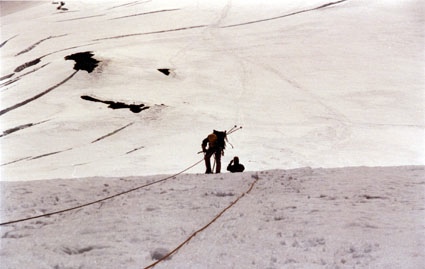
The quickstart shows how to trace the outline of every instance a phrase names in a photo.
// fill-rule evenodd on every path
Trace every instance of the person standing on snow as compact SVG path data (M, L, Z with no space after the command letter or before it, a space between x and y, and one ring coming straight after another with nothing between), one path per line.
M221 156L224 155L225 142L224 140L226 136L226 131L222 132L214 130L213 133L208 135L208 137L203 140L201 146L204 153L204 157L206 168L206 174L211 174L212 172L210 158L211 158L213 154L215 159L216 165L215 173L220 173L221 169ZM208 149L207 147L208 144Z
M239 163L239 159L236 155L233 160L232 159L227 167L227 170L233 173L238 172L243 172L245 168L242 164Z

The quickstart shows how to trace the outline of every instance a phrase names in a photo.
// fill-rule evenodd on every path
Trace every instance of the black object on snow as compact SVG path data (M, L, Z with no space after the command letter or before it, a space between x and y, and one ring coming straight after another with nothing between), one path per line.
M149 107L144 105L145 104L128 104L121 102L107 101L98 99L91 96L84 95L80 97L84 100L95 102L98 102L102 103L107 104L109 108L114 109L128 109L132 112L134 113L138 113L144 110L149 109Z
M79 52L81 53L76 53L65 57L65 60L73 60L76 62L74 66L75 71L76 70L84 70L90 73L98 66L99 61L93 58L91 58L95 55L91 52Z
M170 69L160 68L162 69L157 69L158 71L166 75L167 76L171 75L170 74Z

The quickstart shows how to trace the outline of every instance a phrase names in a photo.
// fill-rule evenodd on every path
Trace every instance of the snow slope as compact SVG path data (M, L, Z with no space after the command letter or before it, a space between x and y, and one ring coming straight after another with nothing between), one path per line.
M224 163L237 154L249 171L277 168L412 165L424 165L424 105L423 46L424 42L423 5L422 1L267 1L163 1L66 1L65 10L59 10L50 1L1 17L1 131L1 178L8 181L98 176L127 176L175 173L198 161L201 140L214 129L225 130L236 124L244 128L229 137L234 148L228 147ZM91 74L81 70L73 75L74 62L63 59L68 55L91 50L100 64ZM104 104L80 99L83 94L103 100L132 104L144 104L151 107L137 114L126 109L112 110ZM158 72L161 68L171 69L170 77ZM204 172L201 165L190 172Z
M49 1L19 9L1 5L0 126L1 165L0 268L145 268L189 238L195 236L168 259L154 268L419 268L425 263L425 203L423 57L424 31L423 3L419 1L349 1L201 1L142 0L138 1L68 1L61 11ZM200 142L213 129L228 129L237 124L244 128L231 135L223 166L236 154L251 173L204 175L202 163L182 174L171 176L201 161ZM70 54L91 51L100 63L92 73L73 70L74 62L64 58ZM150 108L135 114L128 109L110 109L106 103L87 101L93 98L107 102L144 105ZM64 213L8 224L3 223L80 206L96 200L102 201ZM167 77L156 69L171 69ZM108 199L133 188L137 190Z
M155 262L157 253L167 253L175 248L210 221L254 183L252 190L241 198L208 227L198 233L167 260L157 264L155 268L385 268L422 268L425 263L425 166L407 166L403 167L317 169L305 168L233 174L184 174L121 196L66 213L0 226L1 241L0 256L2 268L93 268L144 268ZM0 182L2 191L2 222L37 215L80 205L158 180L164 176L121 178L93 178L6 182Z

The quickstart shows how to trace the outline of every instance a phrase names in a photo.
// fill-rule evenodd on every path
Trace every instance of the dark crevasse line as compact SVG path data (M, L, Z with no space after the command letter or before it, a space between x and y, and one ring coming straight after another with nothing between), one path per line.
M179 28L164 30L150 32L138 33L129 34L102 38L92 40L95 41L99 41L103 40L116 39L129 37L145 35L159 34L163 33L180 31L189 30L199 28L204 28L209 26L207 25L197 25L195 26L191 26Z
M57 84L38 94L33 97L30 98L14 105L8 108L4 109L0 111L0 116L6 113L25 105L41 97L60 86L65 83L75 75L78 71L79 70L77 70L72 73L72 74L62 81Z
M6 75L0 78L0 81L4 81L3 80L11 78L13 76L14 76L15 73L11 73L11 74Z
M68 50L77 48L84 47L96 44L97 43L90 43L88 44L82 45L70 47L54 51L44 55L41 57L39 58L43 58L50 55L60 52Z
M64 20L57 21L55 22L60 22L73 21L86 19L90 18L101 17L107 15L105 14L98 14L100 15L95 15L83 17L76 18Z
M3 132L0 136L1 137L3 137L21 130L23 130L27 128L35 126L46 122L50 120L45 120L40 122L34 123L30 123L21 125L8 129L4 131Z
M66 34L62 34L64 35L54 36L50 36L46 38L42 39L39 41L30 46L24 50L20 52L15 55L16 56L26 53L30 51L40 44L45 41L53 38L57 38L62 37L68 35Z
M125 16L117 17L116 17L109 20L114 20L126 18L140 16L152 14L159 13L174 11L181 10L179 9L163 9L165 10L160 10L147 12L134 14Z
M147 3L152 1L153 0L149 0L145 1L136 1L123 4L111 7L106 10L108 10L124 7L133 6L135 5Z
M40 155L33 157L32 157L27 161L38 159L45 157L52 156L50 155L55 155L61 153L72 150L72 148L68 148L68 149L53 152Z
M101 137L91 142L91 143L95 143L108 137L113 135L117 133L134 124L134 122L132 122L116 130Z
M16 37L17 36L19 35L16 35L6 40L0 44L0 48L1 48L8 42L12 39Z
M41 57L36 59L35 59L31 61L25 63L21 65L16 68L15 68L14 72L20 72L25 69L29 67L33 66L41 62Z
M39 159L44 157L48 157L49 156L54 155L68 151L72 150L74 148L69 148L67 149L53 152L40 155L33 157L26 157L6 163L0 165L0 166L4 166L12 164L26 160L29 161Z
M14 72L20 72L25 69L32 66L36 65L41 62L41 59L45 57L53 54L59 52L77 48L90 45L91 45L95 44L93 43L85 45L69 47L69 48L62 49L48 53L38 58L31 61L25 63L15 68Z
M223 26L219 27L222 28L227 28L241 26L258 23L268 21L279 19L291 16L296 15L303 13L309 12L321 9L331 6L336 5L347 1L349 0L339 0L341 1L332 2L321 5L317 7L304 10L298 11L283 15L269 18L252 21L235 24Z
M115 6L109 8L106 10L109 10L122 7L128 6L134 4L136 4L140 1L133 1L135 2L131 2Z
M4 166L16 163L22 161L30 159L32 157L23 157L25 158L20 158L20 159L8 162L0 165L0 166Z
M0 87L2 87L10 85L20 80L20 79L21 78L17 77L13 79L0 84Z
M145 147L143 146L136 148L125 153L126 154L130 154L143 148Z
M37 68L32 69L34 70L28 71L28 72L14 78L13 79L0 84L0 87L7 86L19 80L23 77L27 75L37 71L46 66L50 64L51 63L47 63ZM13 75L16 73L11 74Z

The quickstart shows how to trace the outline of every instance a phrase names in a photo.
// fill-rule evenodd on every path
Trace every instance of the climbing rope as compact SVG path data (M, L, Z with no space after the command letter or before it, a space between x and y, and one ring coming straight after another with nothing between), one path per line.
M218 214L208 223L204 226L196 231L184 241L180 244L174 249L160 259L144 268L144 269L148 269L152 268L161 262L168 259L198 234L206 229L213 223L218 219L228 210L236 204L241 198L250 193L256 183L258 182L259 178L260 177L256 176L254 181L251 184L248 190L243 193L237 198L232 202Z
M200 163L204 161L204 159L201 159L192 165L177 173L159 180L139 186L110 196L97 200L87 203L73 207L61 210L43 214L25 218L0 223L0 226L31 220L39 218L46 217L63 213L82 208L108 200L112 199L125 194L156 184L160 183L175 177L185 172L194 167Z
M203 158L192 165L181 171L177 173L159 180L139 186L107 197L87 203L73 207L61 210L29 217L0 223L0 226L16 223L22 222L39 218L46 217L63 213L71 211L85 207L115 198L122 195L147 187L156 184L163 182L179 175L185 172L194 167L205 160ZM228 134L232 133L242 128L242 126L235 126L231 128Z

